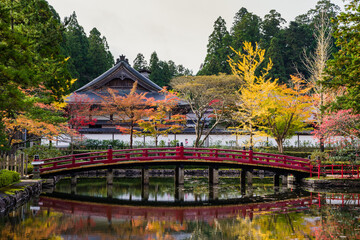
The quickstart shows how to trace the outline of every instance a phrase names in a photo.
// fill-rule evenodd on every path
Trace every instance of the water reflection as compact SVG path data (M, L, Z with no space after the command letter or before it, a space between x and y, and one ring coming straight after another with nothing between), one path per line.
M265 183L254 186L252 196L241 194L241 189L232 185L229 179L219 185L219 200L210 200L207 193L202 192L209 190L205 181L195 179L191 186L184 186L184 202L175 202L173 181L156 182L150 183L148 201L144 201L136 179L132 179L127 185L123 182L114 184L112 198L107 197L107 188L99 182L79 184L77 188L77 195L71 194L71 189L64 183L57 186L54 193L43 195L0 219L0 239L360 239L360 194L320 194L294 190L276 192L273 188ZM225 196L232 196L228 201Z
M115 178L113 185L106 185L106 179L79 179L75 189L71 188L70 179L63 180L56 185L56 192L66 193L86 196L119 199L133 201L142 201L142 200L159 202L184 201L200 201L230 199L235 199L247 196L262 196L279 192L287 191L287 188L274 189L271 178L258 179L254 179L254 183L252 188L241 186L238 178L220 178L219 185L209 186L207 178L196 177L198 178L186 178L184 186L174 186L174 178L150 178L150 185L141 186L141 179L137 178Z

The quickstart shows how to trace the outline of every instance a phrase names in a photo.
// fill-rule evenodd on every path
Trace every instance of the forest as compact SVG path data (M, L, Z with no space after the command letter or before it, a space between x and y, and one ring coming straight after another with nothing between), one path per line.
M198 136L197 145L203 142L200 138L204 128L205 113L211 108L214 121L211 129L221 122L230 120L240 124L247 131L263 129L267 132L279 133L279 129L274 127L275 123L287 133L278 136L280 144L293 131L304 129L305 113L312 113L315 123L322 125L343 127L335 131L343 132L346 128L349 136L358 139L358 115L360 111L359 76L360 43L359 0L348 0L344 12L328 0L319 0L314 8L287 23L276 10L271 10L263 19L243 8L236 12L232 26L229 31L224 20L221 16L214 22L214 29L209 38L206 57L199 72L194 75L191 70L171 60L160 60L155 50L147 62L140 52L133 61L133 67L138 70L145 69L151 71L150 78L160 86L168 86L179 92L177 94L191 106L198 100L206 106L194 106L192 110L199 113L197 130ZM0 5L0 120L0 148L7 149L23 141L30 141L25 136L49 137L73 134L75 129L69 128L68 121L72 118L66 110L66 98L70 93L97 77L114 65L114 57L109 50L106 38L94 27L87 36L78 20L75 11L71 16L61 19L54 8L44 0L3 0ZM296 105L288 106L281 103L281 99L297 99ZM317 134L321 140L326 134L320 126ZM290 116L290 122L280 122L285 119L278 116ZM347 110L345 119L340 118L341 110ZM274 102L262 101L272 95ZM354 119L352 124L347 123L348 119ZM295 122L293 117L302 115ZM221 84L227 80L230 84ZM235 96L228 99L223 96ZM254 102L260 103L254 107ZM262 109L257 107L264 104ZM330 118L338 115L337 119ZM306 105L311 101L311 106Z

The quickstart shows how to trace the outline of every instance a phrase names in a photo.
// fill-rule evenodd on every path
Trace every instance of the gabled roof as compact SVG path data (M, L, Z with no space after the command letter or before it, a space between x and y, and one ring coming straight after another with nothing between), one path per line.
M115 79L126 80L124 79L129 79L134 81L138 81L138 86L140 86L147 91L152 92L159 92L162 88L140 73L136 70L130 66L126 58L122 54L115 65L107 71L87 84L80 88L75 91L77 93L81 93L90 91L97 90L104 86L111 81Z

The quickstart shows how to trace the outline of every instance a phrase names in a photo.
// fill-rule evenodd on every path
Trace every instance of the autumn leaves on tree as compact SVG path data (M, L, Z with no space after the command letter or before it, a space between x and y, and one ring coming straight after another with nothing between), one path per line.
M253 47L250 42L245 42L242 51L237 51L233 49L239 60L235 61L230 58L229 63L232 69L233 74L237 76L242 85L236 93L236 98L235 107L232 113L233 119L237 122L245 134L250 134L249 146L254 146L253 135L264 135L273 137L277 143L279 152L283 153L283 142L288 138L294 135L296 131L301 131L306 129L307 122L310 118L312 104L308 93L310 89L305 87L304 81L297 77L291 75L291 86L283 85L279 85L276 78L273 80L267 77L269 71L272 67L271 59L268 63L262 70L259 69L264 60L265 51L260 49L257 44Z
M95 114L100 116L107 117L115 124L117 129L122 133L130 135L130 148L132 148L134 135L144 134L154 137L156 146L157 144L159 135L166 135L169 133L175 133L182 129L185 121L185 116L181 115L166 116L167 113L171 113L178 103L178 99L175 93L168 92L166 89L163 89L164 99L160 100L156 100L152 98L147 98L145 92L137 92L137 82L135 82L131 90L128 94L121 95L117 90L109 88L106 93L98 93L102 100L99 110Z

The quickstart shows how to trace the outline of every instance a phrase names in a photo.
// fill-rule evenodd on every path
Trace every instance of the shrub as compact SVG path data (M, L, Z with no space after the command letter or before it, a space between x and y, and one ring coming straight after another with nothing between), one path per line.
M9 185L20 180L20 174L16 172L7 170L1 170L0 173L0 187L8 186Z
M52 147L47 146L49 145L35 145L31 147L24 149L24 153L28 155L29 159L29 161L31 161L33 160L35 155L39 155L39 158L42 159L52 158L60 156L64 155L63 154L59 149Z

